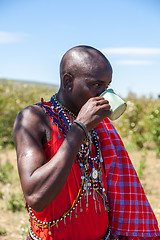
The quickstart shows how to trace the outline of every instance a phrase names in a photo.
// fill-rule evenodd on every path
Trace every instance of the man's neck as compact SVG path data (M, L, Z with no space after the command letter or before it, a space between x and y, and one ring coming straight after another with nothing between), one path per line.
M77 116L78 114L78 110L76 109L75 108L73 104L71 102L68 95L67 97L65 94L61 93L61 92L60 90L57 94L57 100L67 109L72 113Z

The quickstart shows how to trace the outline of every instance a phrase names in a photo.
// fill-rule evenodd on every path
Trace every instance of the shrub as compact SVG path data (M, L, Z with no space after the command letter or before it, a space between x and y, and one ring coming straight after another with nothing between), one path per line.
M25 206L23 199L22 194L18 193L15 193L11 195L8 200L8 209L12 211L13 212L19 211L23 211L25 209L24 204Z
M40 101L41 97L45 98L45 100L49 100L50 96L57 90L54 86L52 88L46 85L39 84L27 84L22 82L18 82L3 80L1 80L0 83L0 130L1 134L0 143L0 148L13 147L13 133L12 135L13 125L16 117L19 111L27 106L35 103Z
M13 169L13 168L12 164L8 161L4 164L1 164L0 162L0 182L5 183L9 182L10 181L11 173Z
M0 199L3 199L3 195L4 196L2 192L0 190Z
M7 232L5 228L1 227L0 228L0 236L3 236L7 234Z
M159 106L157 107L156 107L152 110L150 115L148 119L149 119L150 133L152 135L152 139L156 147L157 154L160 158L160 106Z
M129 143L132 142L132 146L135 145L138 149L147 148L152 148L156 145L157 150L158 152L158 146L160 146L160 136L160 104L159 99L155 99L142 97L138 98L135 95L131 94L126 99L127 105L127 109L125 113L115 122L115 125L121 137L127 138L130 141L126 141ZM154 142L154 146L153 145Z
M144 170L145 170L147 166L146 165L146 154L144 151L142 154L142 158L140 159L139 164L137 170L137 174L139 178L139 179L143 179L144 175Z
M128 142L132 142L132 146L135 146L139 149L145 148L149 148L153 147L153 142L157 152L160 156L160 148L159 150L160 142L160 103L159 99L147 98L143 96L138 98L134 93L129 93L126 101L128 106L126 112L117 120L114 123L121 137L128 139ZM52 95L56 92L57 88L56 86L47 85L43 84L28 84L21 82L14 81L0 80L0 130L1 134L0 143L0 148L13 147L14 143L13 142L12 130L15 119L19 111L29 105L39 102L42 96L47 102L49 100L51 95ZM3 177L0 175L0 179Z

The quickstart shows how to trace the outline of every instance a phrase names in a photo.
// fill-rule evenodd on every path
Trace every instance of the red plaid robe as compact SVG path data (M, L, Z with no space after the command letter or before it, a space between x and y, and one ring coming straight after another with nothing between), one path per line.
M104 159L108 190L108 199L112 210L110 213L110 222L113 239L135 239L160 239L160 232L158 228L158 224L154 214L146 197L140 182L135 171L127 152L118 134L113 126L109 120L105 119L102 123L100 123L96 129L99 137L103 159ZM119 236L127 236L123 238Z

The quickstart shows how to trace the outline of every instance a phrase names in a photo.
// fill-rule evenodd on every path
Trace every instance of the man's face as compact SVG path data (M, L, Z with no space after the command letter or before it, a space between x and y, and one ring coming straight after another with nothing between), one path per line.
M91 98L93 97L100 96L101 93L107 89L112 80L112 73L110 69L110 71L105 69L98 69L100 70L96 70L96 72L91 74L83 74L83 75L79 77L75 77L73 81L73 86L71 94L71 98L70 98L72 102L74 110L78 111L79 113L79 111L84 104Z

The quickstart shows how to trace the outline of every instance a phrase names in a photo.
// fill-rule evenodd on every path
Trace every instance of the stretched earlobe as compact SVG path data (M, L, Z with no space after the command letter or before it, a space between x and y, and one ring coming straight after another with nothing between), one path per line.
M67 73L66 72L63 76L63 86L64 90L69 91L71 91L73 87L73 76L71 74Z

